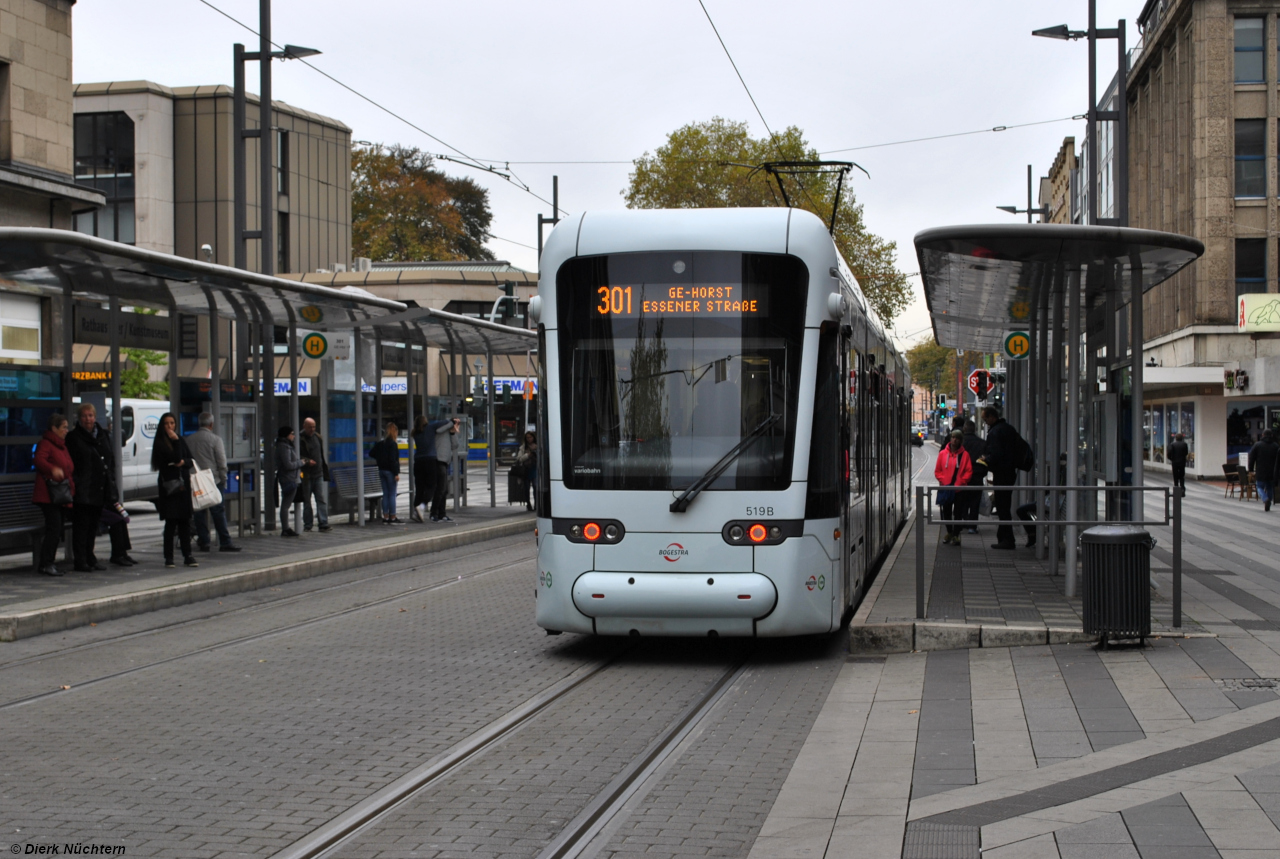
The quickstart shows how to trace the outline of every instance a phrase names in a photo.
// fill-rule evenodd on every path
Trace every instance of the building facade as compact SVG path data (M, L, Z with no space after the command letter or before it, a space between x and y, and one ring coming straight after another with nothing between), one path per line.
M76 218L76 230L162 252L202 259L201 247L210 245L215 263L231 265L234 260L233 90L228 86L168 87L148 81L76 84L74 98L77 181L103 191L108 205L101 211L84 213ZM277 209L275 273L296 273L351 265L351 129L339 121L277 101L274 105ZM246 144L248 230L259 229L260 191L257 143L251 139ZM261 270L258 241L247 242L248 269ZM248 94L247 128L258 127L257 96Z

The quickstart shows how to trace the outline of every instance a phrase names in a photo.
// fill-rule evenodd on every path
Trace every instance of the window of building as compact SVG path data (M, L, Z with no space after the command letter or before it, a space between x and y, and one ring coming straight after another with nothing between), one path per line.
M1266 273L1266 238L1250 238L1248 239L1236 239L1235 252L1236 294L1267 292Z
M128 244L135 244L135 219L134 122L123 112L77 114L74 121L75 179L77 183L100 191L106 195L108 205L102 210L76 213L75 229L80 232Z
M39 298L9 293L0 293L0 363L38 363L41 356L41 306Z
M290 246L289 225L289 217L287 212L277 212L277 226L276 245L277 251L276 274L289 273Z
M1262 119L1235 120L1235 198L1257 198L1266 196L1266 167L1264 159L1266 120Z
M1263 44L1264 39L1263 18L1236 18L1234 22L1234 78L1236 83L1261 83L1265 80Z
M276 137L277 192L285 196L289 193L288 186L289 159L288 144L288 132L283 130L277 130Z

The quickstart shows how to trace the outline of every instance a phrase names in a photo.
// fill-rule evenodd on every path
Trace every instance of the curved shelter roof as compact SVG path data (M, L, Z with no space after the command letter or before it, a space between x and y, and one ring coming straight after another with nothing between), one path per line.
M113 295L123 305L170 309L180 313L229 317L266 313L275 325L295 324L302 329L333 330L361 328L389 340L423 341L453 351L510 353L525 352L537 338L533 332L378 297L360 288L337 288L293 279L270 276L143 249L71 231L37 228L0 228L0 285L6 290L33 294L64 296L69 288L76 299L107 302Z
M1203 243L1189 236L1135 228L1046 224L945 226L919 232L915 239L925 297L939 345L988 352L1001 351L1006 334L1033 325L1044 289L1053 294L1064 289L1069 274L1080 274L1082 307L1093 307L1110 291L1118 294L1117 306L1128 303L1135 275L1144 292L1170 277L1204 253Z

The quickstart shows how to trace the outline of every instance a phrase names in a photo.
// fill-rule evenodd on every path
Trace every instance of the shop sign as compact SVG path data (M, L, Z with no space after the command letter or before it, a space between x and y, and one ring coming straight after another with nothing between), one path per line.
M383 395L406 395L408 392L408 376L398 376L396 377L383 377L381 381L381 391Z
M1243 333L1280 332L1280 297L1270 293L1248 293L1238 297L1237 329Z
M287 378L274 380L274 396L289 396L291 393L291 380ZM312 379L306 378L300 378L298 381L298 392L300 396L308 396L312 394Z
M168 352L171 347L171 318L163 316L122 312L117 314L120 347L137 348ZM111 346L110 311L77 303L74 307L74 343Z
M504 385L509 385L513 396L524 397L527 383L533 395L538 394L537 377L501 377L495 376L493 380L496 390L502 392ZM488 377L484 376L478 377L472 376L469 390L474 391L479 390L486 394L488 393Z

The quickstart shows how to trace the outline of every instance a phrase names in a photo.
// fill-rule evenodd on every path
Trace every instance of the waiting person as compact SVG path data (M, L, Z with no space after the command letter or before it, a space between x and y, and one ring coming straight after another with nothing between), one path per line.
M1172 465L1172 470L1174 486L1185 496L1185 471L1189 456L1189 446L1186 442L1184 433L1177 433L1174 437L1174 441L1169 444L1166 452L1167 460Z
M139 563L128 554L132 547L128 529L129 515L119 499L119 493L115 492L115 499L104 505L99 522L100 528L105 528L109 536L111 548L109 563L118 566L132 566ZM109 439L111 436L111 426L109 422L102 428Z
M280 426L274 450L276 475L280 496L279 512L282 537L297 537L301 535L292 527L293 505L300 482L301 460L294 446L294 430L288 426Z
M957 516L976 523L968 528L968 533L978 535L977 523L979 516L984 482L988 470L977 462L985 452L985 440L977 434L976 425L972 419L965 419L962 429L964 446L973 464L972 474L968 484L975 488L963 493L963 515Z
M373 445L369 452L369 457L373 459L377 465L382 491L381 509L384 524L404 524L396 516L396 496L400 473L400 455L398 443L398 426L393 422L387 422L385 436Z
M434 522L453 522L446 514L446 501L449 483L449 468L454 459L455 446L459 443L460 418L454 417L447 428L443 427L437 430L435 439L437 452L437 476L430 514L430 520ZM445 457L439 457L442 452Z
M1025 444L1018 432L1001 417L1000 410L994 406L988 406L983 409L983 420L988 428L984 454L977 462L989 470L995 487L1011 487L1017 483L1017 468ZM997 542L990 547L999 550L1014 550L1016 545L1012 524L1012 500L1013 490L998 488L993 493L993 507L1001 523L997 531Z
M151 469L158 472L159 496L156 501L157 512L164 522L163 545L165 567L174 567L174 536L178 538L186 567L197 567L198 563L191 552L190 523L192 515L192 499L190 479L192 457L185 441L177 432L177 422L173 413L167 412L161 416L152 451Z
M300 440L302 467L302 475L295 501L300 501L302 505L304 531L310 531L314 522L310 503L313 496L315 503L315 520L321 533L329 531L327 504L327 490L329 472L322 438L316 430L316 421L310 417L303 420L302 435Z
M79 406L77 424L66 437L66 447L75 465L76 485L72 515L72 547L75 571L82 572L107 569L96 559L94 546L103 507L118 500L115 485L114 452L108 434L97 424L95 407L88 402Z
M963 445L963 432L957 429L951 432L948 444L940 450L935 463L935 477L939 484L946 487L962 487L967 485L972 475L973 463ZM937 494L943 520L958 520L963 509L963 491L956 489L941 489ZM960 546L962 526L958 524L949 524L945 526L946 532L942 542Z
M410 516L414 522L424 522L423 514L417 509L421 506L428 516L438 480L437 432L449 426L455 419L445 418L433 421L428 420L425 416L420 416L416 419L412 437L414 448L414 458L413 462L415 486L415 495L412 502Z
M1248 455L1248 470L1254 473L1258 493L1264 504L1264 512L1269 512L1273 500L1276 482L1280 477L1280 444L1277 444L1273 430L1268 429L1263 432L1261 440L1254 444Z
M199 430L184 438L194 462L202 469L212 472L218 489L225 492L228 471L224 441L214 429L215 421L213 414L206 412L199 414L198 422ZM225 505L221 503L194 513L197 544L201 551L207 552L211 550L210 517L218 536L220 552L241 552L241 547L233 545L226 518Z
M44 517L44 531L41 547L39 573L51 576L61 576L65 574L55 566L56 553L66 522L70 517L75 487L74 475L75 467L65 442L69 429L67 418L61 414L55 414L50 417L47 428L36 447L34 465L37 476L33 489L32 502L40 508ZM49 483L60 483L67 482L65 503L55 503L51 496Z
M532 431L526 431L522 444L516 456L515 467L521 470L521 478L524 491L524 500L528 511L535 509L530 493L536 492L537 468L537 449L536 434Z

